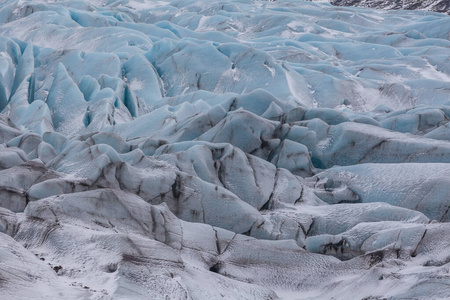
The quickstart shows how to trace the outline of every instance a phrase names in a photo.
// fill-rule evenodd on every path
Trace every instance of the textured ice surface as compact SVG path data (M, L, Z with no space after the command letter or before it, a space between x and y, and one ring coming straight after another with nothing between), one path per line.
M269 1L185 1L95 0L85 1L5 0L0 5L0 298L11 299L445 299L450 299L450 184L450 17L437 12L389 11L335 7L328 3L287 0Z

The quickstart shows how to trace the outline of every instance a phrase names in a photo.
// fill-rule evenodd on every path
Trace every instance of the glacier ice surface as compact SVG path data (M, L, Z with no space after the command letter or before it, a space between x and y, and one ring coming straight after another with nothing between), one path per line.
M391 11L332 6L327 2L235 0L191 0L185 1L101 0L59 1L4 0L0 5L0 266L0 293L6 299L431 299L450 299L450 190L448 182L450 155L450 15L421 11Z

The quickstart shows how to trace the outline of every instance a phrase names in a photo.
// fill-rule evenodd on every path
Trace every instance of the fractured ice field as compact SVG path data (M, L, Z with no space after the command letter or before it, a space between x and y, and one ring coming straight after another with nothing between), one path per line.
M35 300L182 299L450 299L450 15L431 12L335 7L327 3L299 1L213 0L97 0L63 1L0 0L0 299Z

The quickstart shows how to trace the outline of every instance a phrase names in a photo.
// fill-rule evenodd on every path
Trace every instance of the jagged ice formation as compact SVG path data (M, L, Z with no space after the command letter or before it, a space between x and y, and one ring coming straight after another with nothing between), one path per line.
M329 4L289 0L267 1L161 1L115 0L50 1L4 0L0 2L0 295L5 299L441 299L450 299L450 16L433 12L395 11L334 7Z

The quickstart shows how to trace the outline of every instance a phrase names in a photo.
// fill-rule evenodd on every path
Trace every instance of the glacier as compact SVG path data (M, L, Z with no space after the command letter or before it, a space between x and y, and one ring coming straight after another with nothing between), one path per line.
M450 16L436 12L337 7L329 3L291 0L264 1L252 0L89 0L67 1L39 0L0 0L0 299L6 299L328 299L450 299L450 110Z

